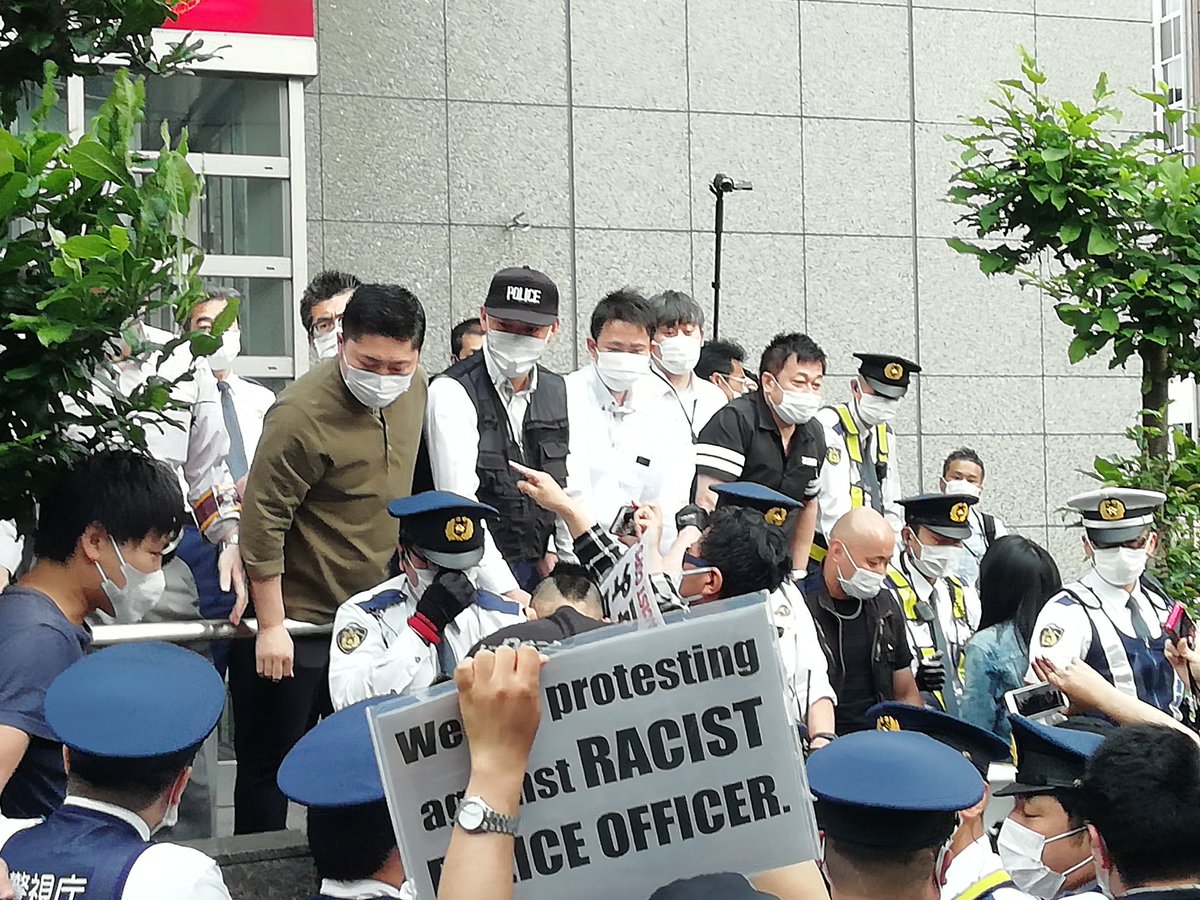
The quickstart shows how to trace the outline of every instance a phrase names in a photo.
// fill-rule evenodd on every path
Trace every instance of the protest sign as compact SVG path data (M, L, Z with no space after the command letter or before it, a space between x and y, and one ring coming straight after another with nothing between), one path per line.
M816 858L816 828L796 737L786 712L775 635L760 595L703 607L688 619L639 632L631 622L589 632L578 645L554 650L542 673L542 720L526 772L514 863L515 897L528 900L595 895L598 884L612 897L637 898L676 878L717 871L755 872ZM455 692L444 687L419 698L401 698L368 711L372 733L406 871L423 899L435 896L457 809L469 777L469 757Z
M617 622L636 621L639 628L653 628L662 626L665 622L650 584L646 563L647 551L644 537L626 551L605 577L600 586L608 617Z

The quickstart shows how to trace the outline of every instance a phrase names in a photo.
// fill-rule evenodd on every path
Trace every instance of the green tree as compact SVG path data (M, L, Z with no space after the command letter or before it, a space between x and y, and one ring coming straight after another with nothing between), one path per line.
M1169 439L1161 424L1171 376L1195 374L1200 368L1200 171L1182 155L1164 149L1164 134L1149 131L1121 139L1111 134L1122 115L1109 104L1113 95L1102 73L1088 104L1053 100L1044 93L1046 78L1028 53L1023 51L1022 78L999 82L1000 97L991 101L992 113L971 118L972 134L952 140L963 145L962 166L953 176L949 199L966 209L960 220L972 228L977 240L950 239L951 248L975 256L984 274L1014 273L1053 301L1058 317L1075 331L1067 353L1072 362L1104 352L1111 353L1110 368L1122 365L1134 354L1141 360L1144 439L1150 457L1166 459ZM1169 108L1166 91L1139 93L1170 123L1180 122L1186 111Z
M186 341L196 355L210 353L221 343L217 337L193 333L161 347L140 342L133 324L139 317L167 308L182 322L201 293L199 250L184 237L184 226L202 186L186 162L186 134L174 146L164 126L162 151L150 155L130 149L144 117L144 81L117 70L112 92L79 142L45 126L57 100L56 79L100 71L97 60L112 56L153 72L167 72L195 57L196 44L181 42L162 58L153 57L149 33L171 15L168 4L159 0L8 0L3 13L5 44L0 50L0 122L15 120L18 107L32 105L26 129L0 129L0 518L15 518L24 529L32 524L36 499L53 481L60 468L93 447L119 441L145 446L145 427L173 405L170 381L156 375L129 397L98 404L92 398L93 382L127 346L135 352L160 351L163 358ZM217 336L237 313L232 303L214 330ZM40 88L40 103L29 97L33 79Z

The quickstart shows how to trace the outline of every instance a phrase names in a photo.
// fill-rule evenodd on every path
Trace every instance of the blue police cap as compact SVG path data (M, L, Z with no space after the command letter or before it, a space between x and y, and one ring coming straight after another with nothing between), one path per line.
M199 745L214 729L224 707L225 687L212 664L196 653L165 643L152 642L116 646L96 652L74 663L54 679L46 693L44 707L46 721L62 743L72 749L104 758L145 759L170 755Z
M277 777L278 786L285 795L295 802L308 807L338 808L384 801L385 794L368 725L367 709L393 698L374 697L345 708L324 719L297 742L281 763Z
M921 371L921 366L916 363L899 356L871 353L853 353L854 357L859 360L859 373L879 395L894 399L902 398L907 392L912 375Z
M1059 789L1073 789L1083 776L1088 758L1093 754L1103 741L1103 736L1092 731L1058 726L1048 726L1025 717L1009 714L1017 755L1017 773L1014 783L994 792L998 796L1005 796L1047 792Z
M803 508L804 504L780 492L754 482L732 482L714 485L710 488L717 496L717 508L728 506L751 508L763 513L765 520L772 524L783 525L790 511Z
M463 570L478 564L483 555L484 537L483 521L488 516L498 516L498 511L491 506L445 491L426 491L408 497L392 500L387 507L389 514L401 520L401 534L406 546L413 546L429 561L446 568Z
M905 524L912 526L922 525L937 534L954 540L965 540L971 537L972 530L969 518L970 507L978 502L978 498L968 495L946 494L937 493L919 495L899 500L899 504L904 507Z
M817 823L829 836L866 845L911 850L935 846L945 841L955 829L955 813L976 805L984 795L984 782L976 768L958 752L928 736L914 732L866 732L850 733L810 756L807 765L810 787L816 798Z
M916 732L927 735L961 753L986 779L990 763L1010 758L1009 745L993 733L956 717L929 707L919 707L895 701L886 701L871 707L866 714L869 721L873 719L877 730L883 732Z

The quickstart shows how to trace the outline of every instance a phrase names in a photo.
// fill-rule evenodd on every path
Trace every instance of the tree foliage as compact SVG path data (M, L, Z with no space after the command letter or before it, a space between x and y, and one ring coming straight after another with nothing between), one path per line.
M183 225L202 186L186 161L186 135L173 147L164 125L162 150L153 158L131 151L131 140L143 117L144 82L117 71L113 89L84 138L72 145L66 135L41 127L57 99L54 84L57 68L48 62L41 101L32 114L33 127L22 134L0 128L0 518L15 518L26 526L31 522L34 499L53 478L56 470L96 444L118 440L145 445L143 426L170 406L170 382L155 376L130 396L98 404L90 395L94 376L111 370L122 344L143 351L130 325L140 316L166 307L182 318L203 292L199 277L200 253L184 236ZM196 333L161 348L164 356L187 339L198 353L212 352L220 340ZM232 306L218 333L237 312Z
M949 200L966 208L960 221L970 226L979 240L950 239L952 249L975 256L984 274L1015 273L1053 300L1058 317L1075 331L1068 352L1072 363L1103 352L1111 354L1110 367L1121 365L1135 353L1142 361L1144 425L1152 428L1166 402L1169 377L1200 372L1200 167L1190 165L1184 155L1164 150L1165 134L1149 132L1118 139L1111 131L1121 122L1105 75L1100 75L1089 104L1053 100L1045 94L1046 77L1023 50L1022 78L1002 81L990 115L970 118L973 134L950 139L963 145L962 166L953 177ZM1173 124L1186 114L1169 108L1165 89L1139 94ZM1151 454L1166 455L1166 435L1159 428L1156 435L1145 432Z
M100 74L100 59L156 75L171 71L182 62L199 59L199 41L191 41L190 36L170 45L167 54L154 55L151 31L175 16L173 3L164 0L6 0L0 12L0 122L14 121L20 103L41 85L44 63L53 62L62 76Z

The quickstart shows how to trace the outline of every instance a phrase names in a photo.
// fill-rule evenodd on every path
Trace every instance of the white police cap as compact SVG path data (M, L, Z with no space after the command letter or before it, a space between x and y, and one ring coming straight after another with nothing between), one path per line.
M1157 491L1116 487L1105 487L1078 495L1069 499L1066 505L1082 514L1082 522L1090 539L1107 544L1119 544L1135 539L1153 524L1155 511L1165 503L1166 495Z

